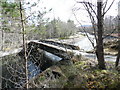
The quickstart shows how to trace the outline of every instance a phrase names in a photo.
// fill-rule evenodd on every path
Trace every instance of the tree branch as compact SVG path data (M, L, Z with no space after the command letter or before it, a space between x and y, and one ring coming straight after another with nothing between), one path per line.
M85 4L85 6L84 6L86 9L88 13L93 27L95 36L96 42L97 40L97 35L95 27L95 21L94 17L90 11L88 6Z
M101 16L103 16L109 11L115 0L112 1L112 2L106 11L104 11L103 10L103 15ZM105 8L103 9L105 10Z
M108 37L115 32L116 29L114 29L110 34L102 38L104 39Z
M104 12L107 5L108 0L106 0L105 5L103 8L103 12Z
M73 15L74 15L76 20L82 28L85 33L87 37L91 43L94 49L95 49L94 42L92 42L92 41L88 35L86 31L82 25L78 20L74 12L73 11Z

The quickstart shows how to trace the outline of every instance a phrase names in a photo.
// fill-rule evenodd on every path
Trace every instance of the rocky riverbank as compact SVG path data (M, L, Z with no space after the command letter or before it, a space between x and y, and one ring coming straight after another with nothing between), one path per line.
M116 56L118 52L118 40L117 39L115 40L111 40L104 42L104 53L105 55L109 55ZM90 51L87 51L87 53L95 53L95 50L94 49Z
M84 38L85 36L85 35L81 33L78 33L65 39L48 39L48 40L60 42L61 43L74 44L78 42Z
M104 44L104 48L105 54L112 55L117 55L118 51L118 40L116 39L117 40L112 40L107 42Z

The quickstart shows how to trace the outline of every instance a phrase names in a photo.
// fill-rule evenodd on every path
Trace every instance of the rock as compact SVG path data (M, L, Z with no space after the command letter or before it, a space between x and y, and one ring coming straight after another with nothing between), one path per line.
M62 73L61 69L57 66L53 66L49 68L44 71L38 76L34 79L29 82L29 87L36 88L61 88L63 85L67 80L67 79L63 73Z
M118 48L118 40L110 40L112 41L105 42L104 45L104 51L106 55L117 55L118 51L117 52Z
M50 88L62 88L66 85L65 84L69 82L69 80L71 80L75 82L77 80L75 79L78 74L77 75L77 70L75 68L73 64L70 60L61 60L63 61L59 61L56 65L52 66L44 71L38 76L29 82L30 87L35 88L36 88L36 86L39 88L45 87Z

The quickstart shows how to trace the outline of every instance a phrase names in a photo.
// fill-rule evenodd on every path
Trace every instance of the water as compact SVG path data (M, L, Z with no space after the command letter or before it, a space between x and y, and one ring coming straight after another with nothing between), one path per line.
M97 59L96 55L92 53L86 53L86 51L90 51L94 49L91 43L87 37L86 35L82 40L74 44L74 45L79 46L82 51L83 52L76 51L76 54L81 54L86 57L89 58L93 59ZM48 57L52 60L57 62L63 59L55 55L45 51L45 55ZM116 58L116 56L108 55L104 55L105 59L105 61L111 61L115 62ZM92 41L94 42L94 47L96 44L96 43L94 35L92 35L88 33L87 34ZM83 32L82 34L84 34Z
M85 36L82 40L74 44L78 46L79 46L82 51L82 52L79 53L88 58L94 59L97 59L96 55L92 53L86 53L86 51L90 51L94 49L91 43L87 37ZM105 61L111 61L115 62L116 60L116 56L108 55L104 55L105 59ZM91 35L87 33L89 37L94 43L95 46L96 44L94 35Z
M81 54L86 57L89 58L97 60L97 59L96 55L92 53L88 53L82 52ZM108 55L104 55L105 61L110 61L115 62L116 60L116 56Z
M28 78L29 80L33 78L38 75L38 74L42 72L40 68L35 64L31 61L28 61ZM21 79L18 83L19 84L14 87L17 88L22 88L22 86L26 83L24 82L26 81Z
M28 78L30 79L34 77L40 73L42 72L40 68L31 61L28 61L28 71L29 73Z
M81 50L86 51L92 51L90 50L94 49L91 43L90 40L92 41L93 43L94 41L94 47L96 44L95 39L93 35L90 35L88 32L87 35L88 35L90 39L89 41L88 37L87 39L87 36L86 36L80 41L76 43L75 44L75 45L80 47Z
M51 59L52 60L57 62L63 59L55 55L45 51L45 55Z

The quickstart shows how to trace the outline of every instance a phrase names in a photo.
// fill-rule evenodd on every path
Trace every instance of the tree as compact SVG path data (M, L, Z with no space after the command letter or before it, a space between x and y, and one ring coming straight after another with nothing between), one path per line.
M104 35L105 37L104 38L114 33L116 33L117 29L116 25L117 25L116 21L117 23L116 18L116 17L109 15L111 16L106 16L104 20Z
M25 38L25 29L23 15L22 10L23 12L22 3L23 2L19 1L19 5L20 9L19 8L20 12L20 16L21 22L21 26L23 34L23 47L25 51L24 54L25 59L24 57L25 61L25 75L26 81L25 79L26 85L25 87L28 89L28 61L27 57L28 57L26 52L27 52L26 42L24 41L26 41Z
M46 36L50 38L62 38L60 39L64 38L68 38L67 37L74 34L77 30L76 25L75 27L74 21L70 20L69 20L66 22L61 21L59 18L57 19L55 19L48 23L47 22L46 29Z
M3 66L2 70L2 74L1 78L3 79L2 82L2 88L7 88L24 87L23 85L25 84L26 85L25 88L28 88L28 74L31 72L28 72L28 59L29 53L27 56L26 49L27 49L26 42L26 32L25 28L26 28L25 24L27 20L28 16L27 18L25 12L25 7L24 9L23 4L24 2L20 0L21 1L15 2L8 2L9 0L2 2L1 7L2 7L2 11L1 13L2 19L5 23L2 22L3 28L7 28L11 30L12 28L13 27L14 27L16 31L13 32L16 32L18 31L19 35L20 34L22 33L23 37L22 42L23 40L23 47L25 51L21 60L17 54L15 57L12 57L12 55L8 56L8 58L6 58L2 57L2 65L3 63L2 68ZM16 23L18 23L19 21L19 25L22 31L20 31L21 30L17 28L19 27L15 27ZM6 32L9 33L9 31L5 31L5 30L7 29L1 29L3 30ZM16 38L20 37L18 36L19 37L14 37ZM14 25L14 26L11 25L15 24ZM20 84L23 83L22 85ZM12 35L14 35L13 33ZM15 58L16 57L18 58Z
M41 2L38 0L38 3L35 2L35 4L34 2L32 6L36 5L36 9L37 8L39 7L40 9L33 11L30 10L30 13L32 14L28 15L27 21L28 19L28 27L26 29L27 33L26 33L28 37L28 39L45 39L46 37L47 32L46 34L47 30L46 29L46 24L48 24L49 20L49 18L44 17L50 12L51 12L52 9L48 9L47 11L46 7L41 6L43 5L40 6L39 4L40 4L43 2L39 3Z
M11 31L13 28L14 27L16 31L15 32L19 31L18 32L18 33L21 31L17 30L18 28L16 26L16 22L17 24L19 20L19 23L21 19L21 24L23 35L23 49L24 47L26 51L26 49L25 42L25 30L23 16L22 10L23 12L21 1L19 3L17 2L9 2L9 0L5 0L7 1L1 2L2 12L1 11L2 19L2 39L3 37L3 32L7 32L7 33L11 32ZM25 60L26 64L25 62L26 75L25 73L26 77L26 83L28 83L28 72L27 67L28 67L27 63L27 59L26 52L25 53L24 57L25 55ZM17 86L17 82L14 82L14 80L16 80L16 77L13 77L14 79L10 79L11 82L13 83L13 81ZM12 68L16 69L16 67L13 67L10 65L9 64L7 68L9 69ZM16 73L10 73L11 75L12 76L16 75ZM8 79L3 77L5 76L1 77L6 80ZM16 72L16 70L13 70L13 72ZM11 72L10 70L7 71ZM17 61L18 60L14 61L17 62ZM25 87L28 88L28 86ZM8 83L3 83L6 84ZM14 32L13 30L12 32ZM18 70L17 72L19 72ZM18 12L19 11L21 12ZM7 85L6 86L7 88Z
M103 21L104 15L102 13L102 3L103 5L102 1L98 0L97 3L97 30L98 28L97 32L97 36L98 36L97 40L96 53L98 60L98 64L100 69L105 69L105 65L104 56L103 43L103 36L102 38L103 34Z
M4 47L8 45L6 44L13 44L14 41L11 40L7 37L10 36L9 33L11 34L20 33L20 29L19 24L20 20L19 22L19 16L20 16L19 12L17 8L18 8L18 3L9 2L6 0L5 1L0 3L1 11L0 10L1 15L0 19L1 17L1 25L2 39L2 44L5 44L3 45L2 46L2 50L3 50L7 47ZM7 40L8 43L6 43Z
M88 1L89 2L81 2L77 1L77 3L82 3L90 18L94 32L94 35L96 40L96 44L97 44L95 48L94 46L94 42L90 39L88 35L86 34L88 38L92 44L95 49L96 54L98 62L99 68L99 69L103 69L107 68L105 66L104 54L103 45L103 35L104 29L103 25L104 19L105 14L108 12L114 2L114 0L112 2L108 8L106 8L108 0L106 0L103 4L103 0L97 0L97 6L92 3ZM83 28L84 32L87 32L84 30ZM97 10L95 9L96 7L97 9ZM77 21L79 22L78 19ZM79 8L78 9L79 11Z
M118 54L116 60L115 66L117 67L119 65L120 55L120 2L119 0L118 7L118 39L119 37L118 44Z

